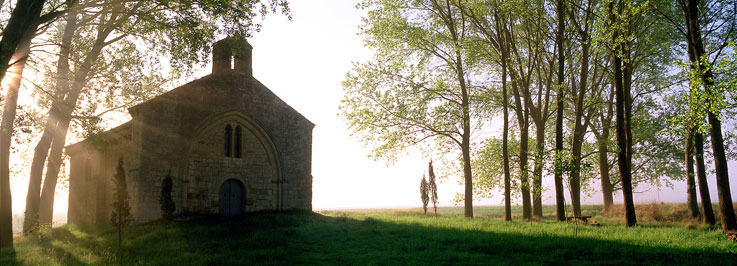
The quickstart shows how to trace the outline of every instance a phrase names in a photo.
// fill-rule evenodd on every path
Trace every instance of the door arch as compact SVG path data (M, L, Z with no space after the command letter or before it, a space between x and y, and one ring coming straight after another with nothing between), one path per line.
M243 214L243 210L244 188L243 184L237 179L228 179L221 185L219 193L219 212L221 215L229 217L236 216Z

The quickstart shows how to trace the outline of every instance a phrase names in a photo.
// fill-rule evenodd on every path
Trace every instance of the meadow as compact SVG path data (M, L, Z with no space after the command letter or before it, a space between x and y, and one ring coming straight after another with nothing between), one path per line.
M476 219L462 218L462 208L442 207L438 216L423 214L421 209L375 209L274 213L258 213L232 219L210 216L176 221L166 224L162 221L131 226L126 229L122 247L118 247L116 230L109 225L67 225L51 229L43 229L37 235L16 238L14 247L0 250L0 265L293 265L297 264L400 265L431 265L604 264L726 264L737 259L737 243L727 240L720 231L684 217L685 205L652 203L638 206L640 226L628 229L617 216L617 207L610 216L599 213L602 206L584 206L584 214L592 216L601 226L554 222L553 206L544 207L545 218L522 222L517 215L512 222L502 221L503 207L475 207ZM516 207L512 210L517 214L521 211Z

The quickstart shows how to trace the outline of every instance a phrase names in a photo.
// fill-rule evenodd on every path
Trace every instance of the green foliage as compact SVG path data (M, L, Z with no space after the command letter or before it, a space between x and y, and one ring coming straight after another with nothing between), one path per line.
M422 178L420 186L420 191L423 211L426 215L429 199L429 187L424 174L423 173L423 178Z
M116 227L118 234L118 241L120 246L122 242L122 229L129 225L132 220L132 216L129 204L129 195L127 189L126 176L122 158L120 157L113 180L114 185L112 211L111 224Z
M474 160L472 164L475 173L474 180L474 196L478 199L491 198L496 195L499 190L503 191L504 187L503 179L504 175L502 151L502 138L491 137L485 140L479 145L478 150L474 152ZM519 147L519 139L512 134L508 141L508 145L510 160L510 175L514 176L519 173L519 165L518 161ZM517 178L511 178L510 189L512 198L519 198L520 194L519 189L519 183Z
M368 0L358 4L359 8L367 9L367 14L360 29L360 34L364 36L366 45L376 51L375 59L365 63L354 63L353 69L342 83L345 94L340 106L340 115L347 123L353 135L372 147L371 157L392 163L410 147L417 146L429 153L441 155L460 149L464 123L464 110L469 112L472 131L478 128L480 122L489 117L481 117L477 107L489 104L482 95L482 90L468 89L470 105L463 107L462 88L474 88L469 77L463 82L458 79L459 73L470 73L470 67L466 62L470 59L465 56L469 45L465 35L456 35L450 30L464 27L467 23L462 20L458 10L452 6L446 6L444 1L432 1ZM450 10L445 18L437 12L440 8ZM453 24L444 24L444 19L452 16Z
M166 176L162 181L161 189L161 193L159 201L162 213L162 218L166 221L171 221L173 218L175 209L175 204L173 200L171 195L173 187L173 184L171 176L171 170L170 168Z

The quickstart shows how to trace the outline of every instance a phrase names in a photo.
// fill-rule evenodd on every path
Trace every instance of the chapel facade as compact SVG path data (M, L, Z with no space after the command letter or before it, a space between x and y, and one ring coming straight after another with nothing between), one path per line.
M311 160L313 124L252 76L252 47L245 41L227 38L213 44L213 64L212 73L128 109L132 119L120 126L66 147L71 158L68 223L88 223L109 222L112 213L113 179L119 159L123 161L134 224L161 218L160 200L162 180L168 175L173 179L172 196L176 206L175 213L216 214L235 216L250 212L287 210L292 209L311 210L312 192Z

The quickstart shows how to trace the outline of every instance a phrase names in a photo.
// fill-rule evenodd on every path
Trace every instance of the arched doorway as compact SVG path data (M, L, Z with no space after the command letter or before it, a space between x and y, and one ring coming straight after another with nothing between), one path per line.
M219 195L219 212L221 215L230 217L235 216L241 215L243 211L244 188L241 182L235 179L228 179L221 185Z

